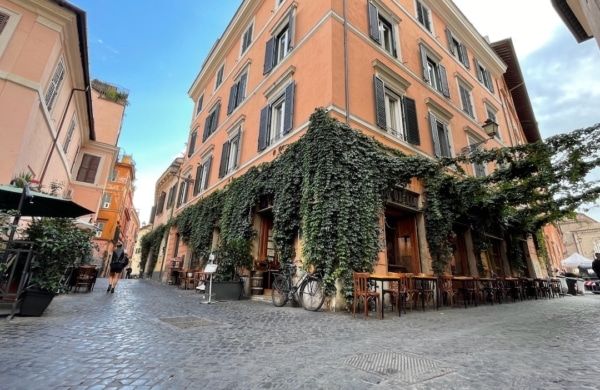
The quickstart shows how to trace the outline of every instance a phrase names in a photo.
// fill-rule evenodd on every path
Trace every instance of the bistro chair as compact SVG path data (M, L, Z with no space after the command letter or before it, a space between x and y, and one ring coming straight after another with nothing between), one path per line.
M180 288L187 290L190 285L192 289L196 286L194 285L195 279L195 271L191 270L189 270L182 273L184 274L181 277L180 284Z
M398 310L399 316L401 316L401 312L402 310L406 311L404 307L406 302L407 286L407 279L405 275L400 273L395 273L389 272L388 275L399 278L397 281L389 281L388 288L382 290L382 302L384 302L386 294L390 295L390 299L392 306L392 312L395 305Z
M370 288L369 279L369 273L365 273L353 272L353 318L355 318L356 311L356 307L359 300L362 300L364 305L364 315L366 320L368 317L369 302L375 301L376 313L381 320L381 315L378 310L380 297L378 292Z
M76 293L80 287L86 288L86 292L90 292L93 291L97 276L97 269L94 267L80 267L75 270L75 279L74 288Z
M556 278L552 278L551 280L550 278L550 290L553 297L562 297L562 294L560 280Z
M455 289L454 291L452 276L450 275L442 275L440 278L440 295L442 304L446 303L448 306L452 307L454 302L455 294ZM466 303L465 306L466 308Z

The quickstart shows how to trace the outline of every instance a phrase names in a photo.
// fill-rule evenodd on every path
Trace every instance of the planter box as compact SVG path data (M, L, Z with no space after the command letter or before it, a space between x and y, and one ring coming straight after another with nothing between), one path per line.
M239 281L237 282L213 282L212 287L212 293L216 300L240 300L242 296L243 290L243 283ZM208 284L206 287L206 293L208 293Z
M55 295L54 293L38 290L26 290L22 295L23 298L20 307L19 315L24 316L33 316L38 317L42 315L46 309L50 304Z

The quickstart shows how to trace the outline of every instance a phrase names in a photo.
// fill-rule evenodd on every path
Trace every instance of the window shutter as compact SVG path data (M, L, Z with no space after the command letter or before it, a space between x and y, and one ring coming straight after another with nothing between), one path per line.
M444 96L448 98L450 98L449 84L448 83L446 70L444 66L440 64L438 64L439 73L440 75L441 87L441 91Z
M9 18L9 15L2 13L0 13L0 34L1 34L7 23Z
M487 82L487 84L491 93L495 93L494 92L493 80L489 71L487 71L486 70L485 75Z
M470 69L470 62L468 57L468 53L467 49L465 45L461 43L459 47L459 48L461 52L461 59L464 66L468 69Z
M452 157L451 147L449 135L449 130L446 124L443 125L445 142L444 147L444 152L443 156L446 157Z
M270 111L270 106L268 105L261 110L260 121L259 133L258 146L258 152L263 151L267 146L268 134L268 130Z
M229 157L230 144L229 140L223 144L220 163L219 172L219 178L220 178L224 177L227 173L227 165Z
M88 183L94 183L95 181L97 170L99 166L100 158L101 157L95 156L88 156L90 157L88 170L87 169L87 173L85 176L84 181Z
M209 113L205 121L205 125L204 128L202 141L205 142L209 135L210 135L211 119L213 117L213 113Z
M238 87L238 83L234 83L236 84L233 84L230 90L230 92L228 104L227 115L231 114L236 107L237 99Z
M191 135L188 147L188 157L189 157L194 153L196 140L197 133L196 129Z
M417 10L417 18L420 23L425 24L425 21L422 6L419 1L416 2Z
M264 69L263 74L265 75L269 73L273 68L274 55L275 45L275 37L272 37L268 42L267 40L265 51L265 58Z
M483 83L483 75L477 59L475 58L473 59L476 72L478 81Z
M213 157L211 155L205 164L207 168L206 169L206 177L205 184L203 190L205 190L207 189L209 185L210 173L212 162Z
M196 196L199 192L201 183L202 167L204 166L200 165L198 166L197 166L194 184L193 191L193 196Z
M437 121L433 114L429 113L429 120L432 138L434 149L434 153L435 157L439 157L441 156L441 152L440 141L438 137L437 125Z
M379 19L378 10L376 6L372 3L368 1L368 9L369 27L369 31L370 37L378 43L381 43L381 39L379 27Z
M422 67L423 79L427 82L429 83L430 81L429 73L427 67L427 50L423 44L419 44Z
M246 89L247 77L247 73L244 73L241 77L238 83L236 107L240 105L243 101L245 99Z
M374 76L375 103L376 115L376 125L383 129L387 130L386 116L385 99L385 85L383 81L376 76Z
M285 102L286 100L285 109L284 120L283 135L288 134L293 128L294 101L295 89L295 83L293 82L287 86L285 92Z
M293 44L294 40L293 40L295 32L295 25L294 14L293 10L289 12L288 19L288 45L289 51L293 50Z
M455 51L453 43L453 38L452 34L448 28L446 28L445 31L448 43L448 46L450 51L452 55L456 55L457 54Z
M420 145L420 136L418 126L418 120L415 100L404 96L402 100L403 100L403 109L405 122L406 136L407 142L408 142L414 145Z
M213 112L214 117L211 123L211 127L210 134L214 133L216 130L218 126L219 116L221 105L220 101L219 104L218 102L215 109Z
M196 116L202 110L203 102L203 95L198 99L196 111Z
M394 57L398 57L397 50L396 37L395 33L396 29L395 27L392 27L392 31L391 32L392 36L391 40L392 48L392 54Z

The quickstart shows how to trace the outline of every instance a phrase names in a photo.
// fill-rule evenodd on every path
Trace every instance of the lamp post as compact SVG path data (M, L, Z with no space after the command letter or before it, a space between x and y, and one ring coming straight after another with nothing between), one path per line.
M488 138L475 143L465 147L461 150L461 154L464 155L468 154L476 150L480 145L484 144L494 137L498 134L498 129L499 125L492 119L489 118L483 123L482 127L488 137Z

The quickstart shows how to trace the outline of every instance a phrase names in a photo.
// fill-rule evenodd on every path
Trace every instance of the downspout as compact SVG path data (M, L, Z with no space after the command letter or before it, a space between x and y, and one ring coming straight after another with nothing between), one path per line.
M349 72L348 33L347 10L347 0L343 0L343 8L344 30L344 73L345 95L345 118L346 124L349 124L350 116L350 105L349 98L350 100L349 85Z

